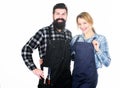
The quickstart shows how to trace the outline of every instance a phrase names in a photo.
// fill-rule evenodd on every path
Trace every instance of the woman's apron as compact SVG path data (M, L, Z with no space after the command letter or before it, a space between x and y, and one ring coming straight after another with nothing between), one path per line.
M71 56L70 53L70 47L69 42L71 42L67 40L65 36L65 32L64 35L65 38L61 40L52 40L51 36L51 32L49 35L49 40L48 42L46 55L43 61L44 64L42 65L45 66L49 67L50 79L50 88L71 88L72 86L71 76L70 67Z
M75 60L73 73L72 88L96 88L98 75L97 72L97 71L95 63L94 51L94 47L93 47L92 43L82 42L76 42L74 45L75 49L74 47L75 51Z

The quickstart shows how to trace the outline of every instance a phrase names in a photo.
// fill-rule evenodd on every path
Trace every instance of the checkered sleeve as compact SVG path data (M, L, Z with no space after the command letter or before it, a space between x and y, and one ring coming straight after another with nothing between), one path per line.
M32 56L33 50L37 48L39 44L40 38L41 40L42 33L39 31L31 38L30 39L23 47L21 53L21 54L26 66L31 70L35 69L36 68L37 68L35 64L34 63Z

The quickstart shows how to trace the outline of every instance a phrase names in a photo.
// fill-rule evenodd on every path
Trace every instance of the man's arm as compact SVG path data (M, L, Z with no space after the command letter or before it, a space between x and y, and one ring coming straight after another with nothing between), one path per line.
M40 68L39 70L34 63L32 56L33 50L37 48L39 44L40 38L41 40L41 36L40 32L37 32L24 46L22 49L21 54L26 66L31 70L32 70L34 74L38 76L39 78L43 77L43 72Z

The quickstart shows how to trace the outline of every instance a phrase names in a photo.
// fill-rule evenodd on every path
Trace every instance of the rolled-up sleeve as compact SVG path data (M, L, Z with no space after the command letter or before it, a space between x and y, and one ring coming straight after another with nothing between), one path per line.
M105 37L102 37L100 40L100 51L96 52L96 55L100 62L107 67L108 66L110 65L111 59L109 53L109 51L107 41Z
M36 68L37 68L35 64L34 63L32 56L33 50L37 48L38 47L41 36L41 35L38 31L28 42L24 45L21 51L21 55L24 61L26 66L31 70L35 69Z

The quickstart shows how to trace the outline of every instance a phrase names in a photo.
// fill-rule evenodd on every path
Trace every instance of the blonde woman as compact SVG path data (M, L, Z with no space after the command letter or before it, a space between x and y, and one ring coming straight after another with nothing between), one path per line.
M107 40L106 40L105 36L101 35L96 33L93 27L93 20L89 13L87 12L82 12L77 16L76 21L79 28L81 29L82 33L83 34L77 35L72 39L71 44L72 53L74 56L74 64L73 75L73 79L72 88L96 88L98 79L98 75L97 70L99 68L103 66L101 65L109 66L111 61L109 53L108 48Z

